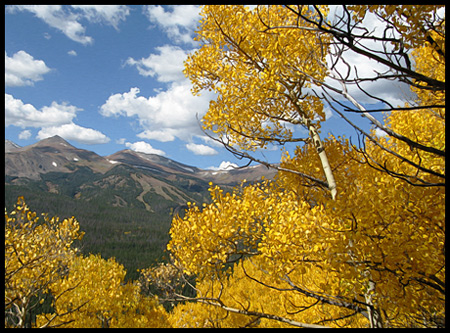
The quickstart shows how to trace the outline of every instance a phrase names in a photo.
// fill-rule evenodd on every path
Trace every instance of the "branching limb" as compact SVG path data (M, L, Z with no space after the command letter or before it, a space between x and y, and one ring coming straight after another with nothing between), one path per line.
M384 125L369 113L368 113L366 109L351 96L348 92L345 84L341 81L342 88L341 94L361 111L363 116L370 120L375 126L381 129L389 135L408 144L409 146L444 157L445 157L445 151L440 150L433 147L426 146L412 140L404 136L393 131Z
M255 311L246 310L228 306L223 303L220 299L216 298L209 298L205 297L201 298L195 297L186 297L182 295L177 295L176 301L191 301L201 303L218 307L228 312L240 314L253 317L264 318L272 320L278 321L289 324L296 327L311 328L330 328L322 325L310 324L296 321L291 319L276 315Z
M267 168L271 168L280 171L289 172L300 176L309 180L313 182L319 186L324 188L330 190L330 188L327 182L299 171L282 167L278 164L272 163L259 159L243 151L237 149L222 139L219 139L211 136L211 135L204 131L204 134L214 141L219 143L223 145L225 149L230 152L239 159L244 159L244 158L249 160L249 162L246 166L250 165L251 162L255 162L263 165L267 167Z

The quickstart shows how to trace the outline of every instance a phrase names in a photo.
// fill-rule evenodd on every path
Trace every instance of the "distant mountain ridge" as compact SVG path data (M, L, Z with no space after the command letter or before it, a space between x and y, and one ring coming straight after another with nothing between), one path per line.
M15 143L5 142L5 175L16 177L22 177L36 180L40 179L40 175L49 172L72 172L78 164L87 166L96 172L104 172L111 168L105 159L93 152L77 148L71 145L59 136L55 136L40 141L34 144L23 147L16 145L15 149L6 149L7 144L10 148Z
M239 175L248 175L254 181L264 175L270 178L275 174L274 170L269 170L264 166L260 165L232 170L206 170L183 164L159 155L142 153L126 149L104 157L87 150L76 148L59 136L55 135L28 146L22 147L9 140L5 140L5 175L16 177L24 177L32 179L39 179L38 175L50 172L73 172L79 166L87 166L95 172L105 173L119 163L125 164L139 168L166 174L190 174L203 179L209 178L212 182L217 174L232 174L236 177L229 177L224 183L240 182ZM217 177L223 179L227 177Z
M76 148L59 136L54 136L28 146L22 147L5 139L5 184L27 184L31 182L44 191L60 194L64 194L75 199L92 200L102 192L110 192L104 194L111 205L140 205L150 211L155 211L151 206L156 204L149 201L166 201L166 206L173 208L187 201L195 201L202 200L207 194L208 183L211 182L228 187L236 185L244 179L251 181L257 181L263 176L270 179L275 175L275 171L260 165L239 169L222 171L206 170L180 163L159 155L147 154L126 149L104 157L87 150ZM133 191L141 190L133 200L125 199L128 190ZM128 187L121 186L130 182Z
M123 163L150 170L157 172L176 173L197 173L201 171L201 169L191 166L186 165L158 155L141 153L126 149L127 150L122 150L106 157L110 163L118 162Z

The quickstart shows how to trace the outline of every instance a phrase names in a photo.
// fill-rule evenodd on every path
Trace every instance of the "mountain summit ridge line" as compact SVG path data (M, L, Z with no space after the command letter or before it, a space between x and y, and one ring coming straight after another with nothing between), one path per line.
M105 173L119 164L125 164L135 167L167 175L174 174L183 174L213 181L221 179L218 183L234 183L238 179L225 180L223 176L227 174L239 175L248 174L253 181L258 179L257 173L272 178L276 170L268 170L264 165L258 165L235 169L215 170L204 169L178 162L169 158L154 154L148 154L127 149L122 150L106 156L101 156L91 151L75 147L59 136L55 135L27 146L22 147L9 140L5 140L5 175L35 179L39 179L41 174L52 172L72 172L83 165L98 173Z

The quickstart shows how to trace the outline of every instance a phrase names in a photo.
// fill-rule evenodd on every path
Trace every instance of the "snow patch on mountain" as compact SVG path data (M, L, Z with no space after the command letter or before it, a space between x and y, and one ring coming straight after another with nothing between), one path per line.
M222 161L219 167L211 167L207 168L208 170L219 171L224 171L233 170L239 167L238 165L229 161Z

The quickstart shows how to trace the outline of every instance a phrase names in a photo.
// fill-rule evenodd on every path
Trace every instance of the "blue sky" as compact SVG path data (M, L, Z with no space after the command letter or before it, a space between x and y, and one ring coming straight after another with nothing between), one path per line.
M58 134L77 147L94 151L102 157L123 149L159 154L183 163L203 168L216 168L228 161L241 165L245 163L235 159L233 155L204 136L198 125L196 115L203 116L207 111L209 100L215 97L209 93L204 93L199 97L192 96L190 92L191 85L182 73L183 61L190 52L199 46L193 39L200 12L198 6L109 6L52 6L40 5L35 6L5 6L5 138L24 146L45 138ZM339 135L355 136L355 132L327 108L329 118L322 126L322 136L329 132ZM280 151L270 149L263 154L271 162L279 161ZM389 93L386 87L379 87L379 93Z

